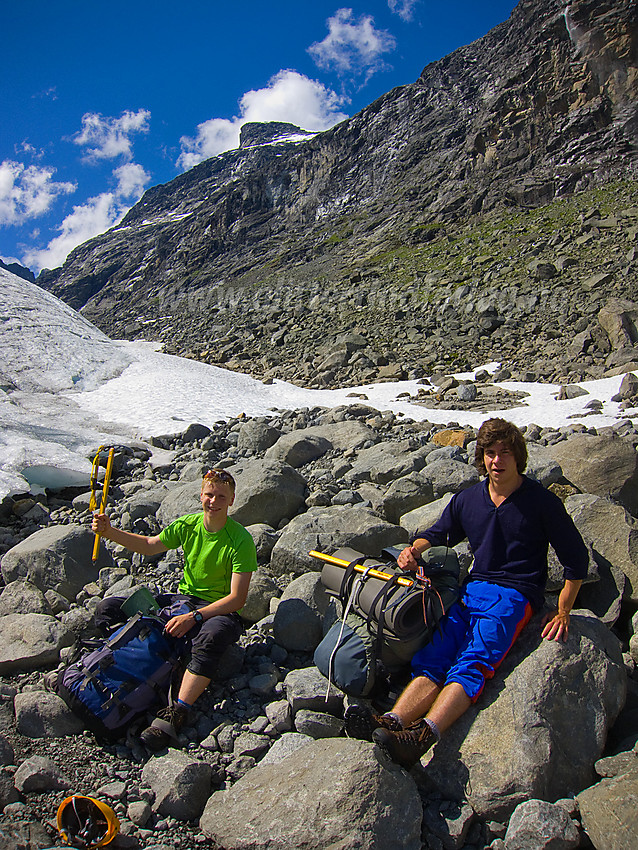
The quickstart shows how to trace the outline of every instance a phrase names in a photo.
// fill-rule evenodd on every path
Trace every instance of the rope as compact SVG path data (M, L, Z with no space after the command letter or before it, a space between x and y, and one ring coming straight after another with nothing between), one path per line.
M338 638L332 651L329 659L328 672L328 684L324 700L327 704L329 697L332 682L334 658L342 640L347 617L350 611L354 599L360 587L373 566L364 567L363 573L357 575L353 583L342 617L341 628L340 627Z

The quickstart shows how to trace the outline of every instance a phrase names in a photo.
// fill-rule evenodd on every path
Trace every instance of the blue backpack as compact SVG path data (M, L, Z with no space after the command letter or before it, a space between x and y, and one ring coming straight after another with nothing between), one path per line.
M58 674L56 690L73 712L77 714L98 737L112 741L124 735L131 724L148 711L167 704L173 677L182 670L182 662L189 645L185 639L172 637L164 632L165 620L160 617L137 613L109 637L84 642L75 660Z

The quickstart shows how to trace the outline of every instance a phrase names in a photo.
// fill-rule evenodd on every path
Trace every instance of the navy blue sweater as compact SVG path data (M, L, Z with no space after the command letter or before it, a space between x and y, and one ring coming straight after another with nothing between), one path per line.
M527 598L535 610L542 608L547 574L547 560L548 544L552 545L563 567L565 579L580 580L586 578L588 565L588 550L560 499L533 479L523 476L523 483L497 508L489 496L487 479L454 495L438 521L428 529L417 533L412 539L424 538L434 546L447 545L452 547L467 537L474 556L474 562L468 580L481 580L516 589Z

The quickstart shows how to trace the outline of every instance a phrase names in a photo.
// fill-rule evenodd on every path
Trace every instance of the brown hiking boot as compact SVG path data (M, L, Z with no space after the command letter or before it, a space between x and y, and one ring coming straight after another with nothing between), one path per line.
M402 728L399 722L393 717L385 715L375 715L364 704L350 704L346 710L344 715L345 725L345 730L348 737L354 738L371 742L373 733L378 728L398 731Z
M185 724L189 711L184 707L174 704L158 711L157 716L150 725L140 733L140 740L151 752L157 752L172 744L176 745L179 732Z
M406 729L397 731L381 728L376 729L372 735L372 740L381 747L388 756L395 762L408 770L416 764L430 747L436 743L437 739L434 733L424 720L417 720Z

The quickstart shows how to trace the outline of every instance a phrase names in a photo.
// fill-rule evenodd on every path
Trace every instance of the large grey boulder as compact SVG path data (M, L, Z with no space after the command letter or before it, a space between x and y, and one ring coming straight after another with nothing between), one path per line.
M151 758L146 764L142 772L143 782L151 788L155 796L153 809L161 814L183 821L189 821L199 817L203 811L210 793L212 778L212 767L207 763L196 759L181 751L172 749L165 755Z
M311 744L314 739L308 735L297 732L285 732L276 741L261 760L259 764L274 764L281 761L296 750Z
M400 526L411 536L432 526L440 517L442 513L454 494L450 492L440 498L407 512L400 517L399 522Z
M548 448L531 443L527 443L528 459L525 471L526 475L547 487L561 479L563 474L559 463L553 458Z
M425 460L422 452L412 450L410 441L386 441L361 450L358 455L350 470L344 477L345 482L356 484L366 481L384 485L396 479L423 468Z
M422 807L416 785L404 771L386 760L378 761L376 749L370 744L347 738L320 739L299 749L275 764L259 764L228 790L215 793L208 802L200 823L203 832L227 850L314 850L321 848L338 848L344 850L421 850Z
M259 569L252 574L247 598L245 603L240 612L243 619L247 622L252 624L256 623L269 613L271 600L280 596L281 592L276 583Z
M492 680L488 682L477 704L455 723L431 753L426 773L444 795L461 800L465 795L480 818L505 822L519 803L531 798L551 801L578 793L595 779L593 765L602 753L608 731L623 706L626 692L626 676L619 640L596 618L585 610L572 614L568 640L564 643L540 639L540 617L533 618Z
M330 599L317 572L308 572L290 582L279 599L273 621L273 634L277 643L290 651L313 651L323 637L322 619L328 607Z
M24 761L17 769L14 779L15 785L18 790L25 793L40 793L50 791L57 791L68 790L72 785L70 778L66 777L52 760L46 757L36 755Z
M323 456L332 448L332 444L326 439L316 434L309 433L305 430L296 430L282 435L273 446L266 451L265 456L266 460L276 460L286 463L295 468L300 467Z
M313 435L328 441L335 450L346 451L353 449L359 449L367 443L376 442L378 438L374 430L356 419L330 422L304 429L304 434Z
M628 592L633 601L638 601L638 524L621 505L614 504L607 499L590 494L578 494L567 497L565 507L584 538L590 542L601 571L607 564L607 570L613 575L620 569L628 581ZM622 584L615 575L615 585ZM610 595L608 589L605 595Z
M153 490L142 490L136 493L123 503L124 509L133 521L139 519L154 516L163 500L169 492L167 488L156 488Z
M261 453L265 451L273 445L280 438L280 431L264 422L257 420L249 420L241 425L238 436L237 449L242 453L249 455L253 455Z
M29 581L22 579L18 579L6 585L0 596L0 616L18 612L48 614L52 612L43 592Z
M26 691L17 694L14 700L14 706L17 728L21 734L31 738L55 738L79 735L83 732L85 727L82 721L68 708L66 704L57 694L40 691Z
M561 465L564 476L582 492L611 498L625 506L634 515L638 515L638 454L630 441L618 436L578 434L551 446L551 457Z
M638 834L638 808L635 803L638 798L638 767L617 776L606 778L584 790L577 797L583 827L596 850L632 850L636 847Z
M530 800L522 803L515 809L510 819L505 838L505 850L548 850L553 847L563 850L580 847L580 833L576 824L562 805L539 800Z
M269 525L265 523L257 523L252 525L246 526L254 541L256 549L258 561L262 563L269 560L272 549L279 537L279 533Z
M22 614L17 613L0 617L0 676L16 671L28 671L57 664L60 659L60 649L73 643L74 635L53 616L42 614Z
M599 312L598 321L608 337L613 350L633 345L638 339L638 304L625 299L612 298L608 301Z
M432 483L417 471L392 481L388 487L376 487L370 484L362 484L359 490L360 495L365 499L369 500L374 510L382 514L391 523L398 524L402 515L433 501L434 497Z
M342 712L344 694L331 684L327 680L315 666L290 671L286 676L284 683L285 694L294 716L299 710L305 710L322 712L340 716Z
M439 499L449 493L454 494L475 484L481 479L476 467L451 458L440 458L428 464L421 470L421 475L430 481L433 489L434 498Z
M202 510L200 498L201 490L201 478L171 487L162 502L157 512L157 518L162 526L166 526L179 517L187 514L196 513Z
M309 551L315 550L331 554L338 548L349 546L371 557L377 557L385 547L406 542L407 534L405 530L384 520L366 508L354 506L334 506L323 509L311 509L289 522L272 551L270 567L275 575L291 574L298 575L308 571L321 570L321 562L309 555Z
M295 516L303 506L306 493L306 482L303 476L288 464L275 460L255 460L240 463L229 470L237 480L237 491L235 501L230 511L232 517L245 526L261 523L265 523L275 528L284 520L288 520Z
M26 579L43 592L52 590L73 601L77 593L88 583L97 581L100 569L116 565L105 545L101 544L97 562L92 561L94 535L89 529L74 525L56 525L39 530L6 552L2 559L2 574L6 584L19 579Z

